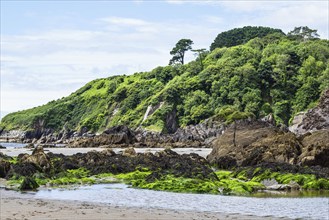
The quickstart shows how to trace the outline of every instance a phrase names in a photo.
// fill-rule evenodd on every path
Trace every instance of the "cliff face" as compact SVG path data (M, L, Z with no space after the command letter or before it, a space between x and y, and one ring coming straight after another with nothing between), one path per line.
M297 134L298 135L302 135L308 132L313 132L318 130L329 129L329 89L323 93L323 94L320 99L319 104L318 106L312 109L311 109L304 113L301 113L294 117L292 124L289 128L290 131Z

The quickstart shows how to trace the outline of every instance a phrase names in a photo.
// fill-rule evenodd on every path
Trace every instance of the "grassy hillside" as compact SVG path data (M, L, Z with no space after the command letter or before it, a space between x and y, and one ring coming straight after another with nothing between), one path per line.
M116 76L92 81L69 96L34 108L10 114L3 118L0 125L2 129L9 130L15 129L30 130L42 127L59 131L65 126L73 131L85 128L92 131L101 131L108 127L120 124L125 124L135 128L141 125L148 129L167 132L168 115L173 115L180 127L196 123L215 115L226 115L235 111L245 112L260 118L272 112L278 122L287 124L294 114L309 108L315 105L322 91L329 87L329 40L314 40L302 41L292 40L283 35L273 34L260 38L255 38L244 44L230 47L217 48L202 57L202 66L199 58L185 65L158 67L151 71L138 73L128 76ZM162 103L161 107L143 122L143 117L149 105L154 106L158 105Z

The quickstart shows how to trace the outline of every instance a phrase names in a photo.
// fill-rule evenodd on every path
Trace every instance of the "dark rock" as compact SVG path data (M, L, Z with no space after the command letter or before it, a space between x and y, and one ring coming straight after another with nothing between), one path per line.
M299 163L304 166L315 166L319 165L325 167L329 167L329 130L319 130L307 135L303 137L301 142L303 146L302 152L298 159L298 163Z
M220 169L228 169L233 168L237 166L237 162L236 159L235 159L231 156L224 155L219 157L215 160L214 165Z
M41 168L36 165L36 164L28 162L24 162L24 163L13 164L12 163L11 168L7 174L6 178L8 179L14 176L32 176L36 173L39 172L43 172Z
M132 147L131 147L124 149L124 150L122 155L124 156L133 157L131 156L136 156L137 154L134 148Z
M39 186L35 180L31 177L25 177L19 188L21 190L34 190L38 188Z
M28 144L23 148L25 148L31 149L35 148L35 145L32 143ZM36 139L35 138L35 140L36 140Z
M116 126L104 131L101 135L97 135L93 137L85 138L80 138L70 143L69 142L69 147L99 147L105 145L129 145L134 143L135 141L135 137L133 132L126 126Z
M7 161L3 161L5 160L0 159L0 178L5 178L7 175L10 169L10 163Z
M21 158L21 162L24 163L24 162L33 163L38 166L45 172L49 172L51 169L51 162L48 156L45 154L42 146L38 146L33 150L32 155L28 156L24 156Z

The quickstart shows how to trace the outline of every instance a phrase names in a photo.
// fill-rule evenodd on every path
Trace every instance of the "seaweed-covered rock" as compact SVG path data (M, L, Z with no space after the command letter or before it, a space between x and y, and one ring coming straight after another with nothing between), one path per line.
M26 157L22 157L21 160L22 162L33 163L38 166L44 171L47 172L51 170L51 162L48 156L45 154L42 146L37 146L33 151L32 155Z
M25 162L23 163L12 164L11 167L11 168L7 174L6 178L8 178L8 179L15 176L32 176L36 173L39 172L43 172L41 168L35 164L33 163L27 162Z
M0 158L0 178L5 178L10 169L10 164L9 162L4 160Z
M23 181L20 186L19 189L22 190L34 190L38 188L39 186L37 182L31 177L24 177Z

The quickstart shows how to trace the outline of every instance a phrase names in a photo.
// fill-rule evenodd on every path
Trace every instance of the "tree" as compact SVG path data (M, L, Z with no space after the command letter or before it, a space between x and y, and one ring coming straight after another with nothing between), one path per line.
M261 38L266 36L270 34L278 33L280 35L285 36L285 34L279 29L275 29L267 27L263 27L259 26L260 27L250 26L246 26L242 28L237 28L227 31L218 34L214 41L211 45L210 47L210 51L213 51L215 48L228 47L244 44L248 42L248 41L257 37Z
M193 41L189 39L182 39L177 42L175 47L170 51L170 54L174 56L172 58L169 62L169 65L171 65L178 62L179 63L183 65L184 64L184 60L185 52L192 49L192 47Z
M309 27L305 26L301 26L299 27L295 27L294 30L290 31L287 35L289 37L293 39L306 41L307 40L314 39L318 39L319 37L319 35L315 29L310 29Z
M206 56L207 54L207 50L204 48L200 48L202 49L195 49L190 51L195 52L196 52L196 53L198 56L200 63L201 67L201 71L202 71L204 67L203 64L203 60Z

